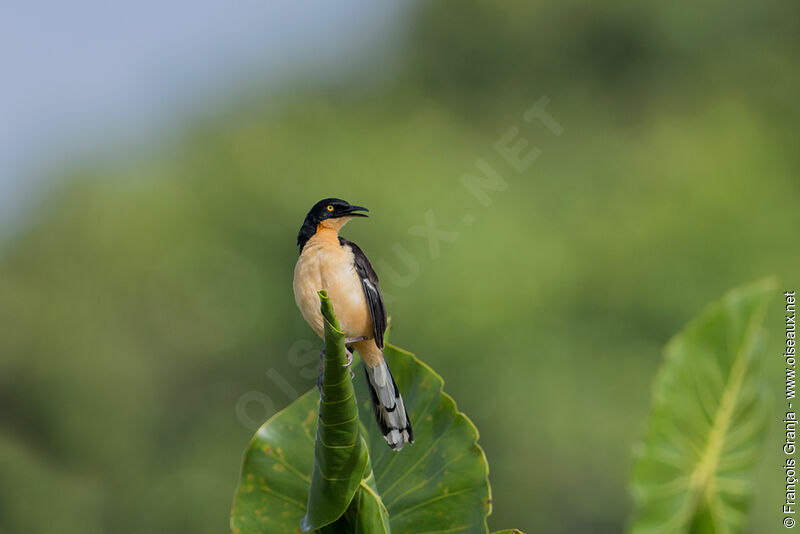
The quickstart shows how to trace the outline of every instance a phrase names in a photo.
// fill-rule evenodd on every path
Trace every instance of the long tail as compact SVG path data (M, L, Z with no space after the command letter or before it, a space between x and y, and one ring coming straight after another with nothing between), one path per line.
M374 367L365 364L366 374L373 403L374 411L378 424L388 444L393 450L398 451L402 449L405 443L414 444L413 431L403 401L396 383L385 361L381 360L379 364Z

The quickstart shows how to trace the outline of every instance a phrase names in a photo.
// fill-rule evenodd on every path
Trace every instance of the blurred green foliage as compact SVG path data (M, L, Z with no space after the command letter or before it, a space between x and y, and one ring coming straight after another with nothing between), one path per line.
M641 434L662 344L690 318L729 287L773 273L789 288L798 288L800 159L797 139L800 35L796 29L800 6L792 2L625 3L472 1L420 3L401 51L377 82L358 77L346 86L254 95L193 123L160 149L116 164L85 162L50 193L0 255L0 532L224 533L243 451L256 425L314 384L319 343L295 309L291 289L296 233L308 207L321 198L334 195L371 208L372 218L351 223L343 232L371 256L388 295L393 342L425 356L478 427L490 465L495 506L489 527L515 525L527 532L619 533L632 509L627 489L633 445ZM776 508L783 499L777 445L761 461L749 533L779 532ZM492 147L512 126L542 153L525 172L516 173ZM476 174L477 158L486 159L508 183L505 191L487 191L492 203L485 207L459 183L463 174ZM555 137L541 122L524 122L521 114L544 95L564 133ZM448 238L433 247L417 231L429 211ZM777 352L764 363L777 399L783 364ZM774 342L783 324L777 304L765 320ZM775 413L767 440L780 441L780 417Z

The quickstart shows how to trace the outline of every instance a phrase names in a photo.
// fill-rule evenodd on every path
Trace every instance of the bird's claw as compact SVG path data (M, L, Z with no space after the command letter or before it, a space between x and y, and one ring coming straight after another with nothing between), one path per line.
M322 391L322 386L324 365L319 365L319 373L317 382L317 386L320 391ZM350 367L353 361L353 353L346 349L347 363L343 364L343 367ZM325 350L324 346L320 353L320 360L324 361ZM353 379L354 377L354 373L352 369L349 369L350 378ZM352 338L356 341L362 340L362 338Z

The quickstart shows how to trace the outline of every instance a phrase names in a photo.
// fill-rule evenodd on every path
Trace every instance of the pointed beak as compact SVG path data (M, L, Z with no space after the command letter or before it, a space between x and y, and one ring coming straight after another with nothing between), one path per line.
M347 215L357 217L368 217L367 213L359 213L362 212L370 212L367 208L359 206L351 206L348 210Z

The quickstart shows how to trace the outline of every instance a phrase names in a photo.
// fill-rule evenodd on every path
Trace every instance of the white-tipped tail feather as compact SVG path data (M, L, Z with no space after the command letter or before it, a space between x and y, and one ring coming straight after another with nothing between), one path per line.
M403 401L393 377L385 361L381 362L373 368L365 364L366 373L377 422L389 446L394 450L401 450L405 443L414 443L413 433Z

